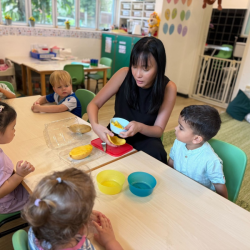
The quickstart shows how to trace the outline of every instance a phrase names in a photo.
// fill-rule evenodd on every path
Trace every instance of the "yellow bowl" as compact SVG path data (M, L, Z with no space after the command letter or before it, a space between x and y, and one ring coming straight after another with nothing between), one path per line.
M126 178L125 177L121 172L114 170L104 170L98 174L96 178L99 190L104 193L109 195L113 195L121 192L122 188Z

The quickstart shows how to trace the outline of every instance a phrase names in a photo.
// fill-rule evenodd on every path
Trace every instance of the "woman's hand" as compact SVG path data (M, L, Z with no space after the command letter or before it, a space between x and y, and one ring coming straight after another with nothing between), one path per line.
M138 122L134 121L132 121L123 129L129 130L125 132L120 132L119 136L125 138L134 136L135 134L141 131L141 126L142 124Z
M98 135L100 139L108 145L113 147L117 147L117 146L113 144L108 140L107 135L108 133L110 136L114 136L114 134L109 130L105 127L99 124L96 124L92 125L92 128L94 132Z
M35 170L34 166L30 163L26 161L22 164L23 161L18 161L16 167L16 174L22 177L24 177Z

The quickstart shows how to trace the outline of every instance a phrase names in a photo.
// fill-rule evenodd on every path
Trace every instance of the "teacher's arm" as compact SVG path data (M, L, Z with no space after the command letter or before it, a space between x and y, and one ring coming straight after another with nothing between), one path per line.
M117 93L128 72L128 68L122 68L113 75L113 76L89 104L87 108L87 112L89 120L92 126L93 131L99 136L101 140L111 146L116 146L113 144L108 141L106 134L110 134L108 135L113 136L115 135L109 130L105 127L99 124L98 121L98 112L101 107L114 95Z
M126 132L121 132L119 135L124 138L130 137L135 135L138 132L149 137L153 137L160 138L162 135L169 119L175 103L176 98L177 90L176 86L174 82L170 81L167 85L165 89L164 99L162 104L160 108L155 122L153 126L149 126L139 122L133 121L131 121L125 128L129 130Z

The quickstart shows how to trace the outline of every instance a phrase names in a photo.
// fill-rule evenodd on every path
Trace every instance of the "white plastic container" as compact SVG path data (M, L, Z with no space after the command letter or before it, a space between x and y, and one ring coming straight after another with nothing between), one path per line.
M144 13L144 17L149 18L150 16L153 12L154 11L145 11Z
M132 16L137 17L141 17L142 15L142 11L132 11Z
M144 7L145 5L145 10L154 10L155 8L155 4L153 3L145 3Z
M130 15L130 11L128 10L121 10L121 15L124 16L129 16Z
M142 10L143 6L143 4L138 3L134 3L133 5L133 9L136 10Z
M129 3L122 3L122 8L125 9L130 9L131 8L131 4Z
M245 88L245 92L244 90L245 94L249 97L247 98L250 98L250 85L247 85Z

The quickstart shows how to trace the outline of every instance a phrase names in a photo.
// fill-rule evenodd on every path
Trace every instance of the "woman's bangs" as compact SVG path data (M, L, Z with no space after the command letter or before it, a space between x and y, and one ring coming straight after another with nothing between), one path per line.
M146 68L148 67L148 61L151 54L149 53L151 52L143 51L136 51L136 53L134 53L131 59L132 66L139 66L139 65Z

